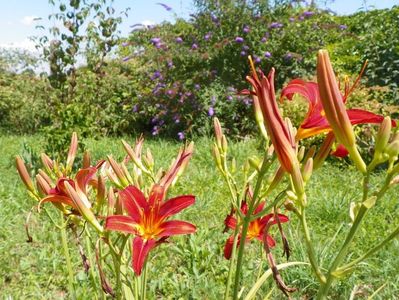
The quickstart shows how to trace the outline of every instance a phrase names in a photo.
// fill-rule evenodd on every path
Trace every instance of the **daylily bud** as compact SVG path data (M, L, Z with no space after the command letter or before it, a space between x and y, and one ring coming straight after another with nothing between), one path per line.
M110 187L108 193L108 201L107 212L107 216L110 216L114 214L115 202L115 195L112 187Z
M268 136L264 123L263 115L261 110L258 98L255 95L253 98L254 109L255 115L255 119L258 126L262 135L265 139L266 140L268 140Z
M220 170L223 172L221 157L218 146L215 144L217 143L215 143L212 149L212 153L214 157L216 165L219 169Z
M313 168L313 158L309 158L306 162L303 168L302 175L304 182L307 182L310 178L312 174Z
M122 139L122 143L125 149L129 156L133 161L136 166L142 171L147 174L152 174L148 170L143 164L139 156L139 154L134 151L133 150L129 144L123 140ZM141 144L140 143L136 144L136 146L137 149L139 144L140 146L139 148L141 149Z
M287 211L295 211L296 209L293 201L289 200L287 200L284 202L284 206Z
M284 175L285 172L282 166L280 166L276 171L273 176L273 177L268 180L268 182L270 182L269 186L267 190L266 194L268 194L275 189L282 179Z
M99 223L96 218L94 214L90 208L88 200L84 194L83 193L79 193L71 186L69 182L66 181L65 184L66 189L68 193L68 194L78 209L83 218L89 222L97 231L101 233L103 232L103 228Z
M317 76L321 100L326 117L336 137L340 143L342 143L349 152L350 157L357 167L360 172L365 173L367 172L366 165L360 155L356 147L355 135L344 104L342 97L328 54L327 50L320 50L318 53L317 72Z
M293 191L290 190L286 192L287 196L290 200L295 201L298 199L296 195Z
M39 174L37 175L36 176L36 182L38 190L42 195L48 195L50 191L51 188L47 181Z
M256 157L252 157L248 159L248 161L251 167L252 167L259 172L261 168L261 164L260 160Z
M154 160L151 152L150 149L147 148L146 154L143 158L144 165L149 169L152 169L154 165Z
M237 169L236 164L237 166L235 158L233 156L231 163L231 173L233 174L235 173Z
M67 172L71 171L72 169L73 163L76 156L77 151L78 147L78 140L76 132L73 132L72 136L69 150L66 163L66 168Z
M104 179L102 175L98 175L97 192L96 201L98 210L102 210L101 209L104 203L105 198L105 194L106 190Z
M329 154L333 145L335 139L334 135L331 131L330 133L328 133L321 146L315 157L314 156L313 169L315 170L322 166L322 165Z
M107 156L109 162L118 179L121 184L125 187L129 185L129 183L123 172L123 171L119 165L111 156Z
M127 168L125 163L123 161L120 165L121 168L125 177L129 183L129 184L133 184L133 180Z
M398 155L399 153L399 141L395 141L389 144L389 145L385 147L385 154L386 152L389 156L389 157L394 159L395 160L396 160ZM394 158L396 157L396 159Z
M297 156L298 157L298 161L301 162L303 160L306 148L303 146L302 145L299 149Z
M223 135L221 140L222 144L222 148L221 148L224 153L227 153L228 147L228 145L226 137Z
M243 173L246 174L248 173L250 169L250 165L249 160L246 160L243 166Z
M45 168L48 173L52 173L50 172L52 171L54 167L54 163L45 153L41 153L41 159L43 164Z
M89 168L91 165L91 157L89 152L87 151L85 151L83 155L83 168Z
M33 193L35 192L35 190L33 182L30 176L22 159L20 156L16 156L16 164L17 170L24 184L29 191Z
M214 128L216 141L217 145L219 148L220 150L222 147L222 137L223 135L221 126L219 121L217 117L216 117L213 119L214 123Z
M305 156L304 159L305 163L309 158L313 158L315 154L316 150L316 146L314 144L308 151Z
M386 116L380 126L379 130L376 137L375 148L375 152L378 153L382 153L387 145L390 137L391 129L392 125L391 124L391 120L389 116Z
M53 181L52 180L43 170L39 169L38 173L48 184L48 185L52 186L53 185Z

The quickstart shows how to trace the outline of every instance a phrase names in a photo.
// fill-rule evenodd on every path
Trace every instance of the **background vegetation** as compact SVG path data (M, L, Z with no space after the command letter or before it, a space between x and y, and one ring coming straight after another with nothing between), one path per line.
M153 26L136 26L128 38L119 38L118 25L125 17L106 3L98 7L87 4L75 7L55 4L58 18L64 21L64 27L45 31L38 43L51 67L50 73L39 76L32 71L32 57L23 53L13 53L11 61L9 52L0 52L0 128L3 132L22 134L45 132L54 145L74 130L85 136L119 135L143 132L150 135L160 135L180 139L192 135L208 134L211 116L217 115L229 130L229 134L244 135L251 131L251 99L236 94L247 85L244 78L248 72L247 55L252 55L256 63L266 72L273 66L277 71L277 88L281 88L288 80L298 77L313 79L315 72L315 52L323 47L329 50L340 77L347 76L356 77L364 61L369 60L362 86L350 101L353 106L365 105L377 112L395 112L399 101L398 89L399 75L399 8L361 12L348 16L338 16L314 6L305 7L280 0L273 5L260 1L199 1L195 2L195 11L188 20L176 18L175 23L164 23ZM101 23L87 31L82 24L89 22L89 12L101 16ZM299 120L303 108L286 104L284 109ZM84 66L78 67L79 58L86 62Z

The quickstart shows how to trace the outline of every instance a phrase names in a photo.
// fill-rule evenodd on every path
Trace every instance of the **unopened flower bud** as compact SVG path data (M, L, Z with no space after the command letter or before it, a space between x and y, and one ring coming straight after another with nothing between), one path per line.
M258 97L254 96L253 99L253 103L255 114L255 119L258 126L260 130L263 137L267 140L268 140L268 135L265 127L263 115L261 109L259 102Z
M218 144L214 144L213 148L212 149L212 153L214 157L215 161L215 162L217 166L221 171L223 170L222 166L222 162L221 157L218 146L216 145Z
M334 135L331 131L326 137L317 153L314 158L313 167L314 171L315 170L322 166L322 165L329 154L333 145L335 138L334 139Z
M126 177L125 176L123 171L119 165L111 156L107 156L108 160L120 183L125 187L129 185L129 183Z
M34 193L35 190L33 182L30 176L22 159L20 156L16 156L16 164L17 170L23 182L26 187L30 192Z
M299 149L297 156L298 157L298 161L301 162L303 160L305 153L306 148L303 146L302 145Z
M105 201L105 196L106 190L104 177L102 175L98 175L97 186L97 195L96 197L97 207L100 211Z
M54 163L45 153L41 153L41 158L43 165L48 173L52 173L50 172L52 171L54 167Z
M252 157L248 159L248 161L251 167L252 167L259 172L261 167L261 163L257 157Z
M152 154L150 150L150 149L147 148L146 155L143 157L143 161L145 165L148 169L152 169L154 166L154 159Z
M289 200L287 200L284 202L284 206L287 211L295 211L296 209L293 201Z
M67 172L70 172L72 169L73 163L75 159L78 147L78 142L77 133L75 132L73 132L72 136L69 150L66 163L66 168Z
M384 118L384 119L380 126L379 130L376 137L375 148L375 152L378 153L382 153L387 145L390 137L391 129L392 125L391 124L391 118L388 116Z
M78 192L68 183L70 182L65 182L65 187L66 189L68 194L78 209L83 218L89 222L98 232L102 233L104 228L100 225L91 209L90 208L90 204L86 196L81 192L82 191Z
M91 165L91 157L89 152L87 151L85 151L83 155L83 168L89 168Z
M289 190L290 191L286 191L286 194L289 199L293 201L296 201L298 199L296 195L293 191Z
M217 145L221 150L222 146L222 137L223 135L221 126L219 121L218 118L215 117L213 120L214 122L214 128L216 140Z
M314 144L308 151L305 156L304 159L305 163L309 158L313 158L315 154L316 150L316 146Z
M313 170L313 158L309 158L306 162L303 168L302 175L304 182L307 182L310 178L312 174Z
M395 161L396 160L398 155L399 153L399 141L395 141L389 144L389 145L385 147L385 153L387 153L388 154L390 158L394 158ZM395 160L395 156L396 158Z
M43 195L48 195L50 191L51 188L47 181L39 174L37 175L36 176L36 183L39 193Z
M227 153L228 146L226 137L223 135L222 138L222 148L221 148L224 153Z

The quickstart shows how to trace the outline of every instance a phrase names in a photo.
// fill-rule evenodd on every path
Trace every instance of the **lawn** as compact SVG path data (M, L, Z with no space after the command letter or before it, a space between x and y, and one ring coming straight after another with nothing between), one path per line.
M184 175L171 194L193 194L197 196L195 205L179 214L178 218L197 224L197 234L172 238L170 244L160 246L152 252L149 271L149 299L222 299L229 264L223 257L223 247L228 234L223 232L223 221L230 208L226 188L214 165L210 150L211 140L203 138L196 141L195 153ZM28 197L14 167L14 156L24 152L24 143L37 152L41 151L42 137L0 136L1 153L0 164L0 216L2 223L0 230L0 293L3 299L68 299L66 270L61 248L59 231L55 230L45 215L34 214L29 225L33 243L27 243L24 225L26 217L34 202ZM324 268L328 267L327 262L340 246L344 235L350 227L349 202L359 200L360 195L357 187L361 178L349 168L343 168L335 164L330 164L315 173L307 187L309 205L308 214L312 237L316 245L317 256ZM399 293L399 279L397 275L399 263L399 240L395 239L389 246L355 270L354 275L334 286L330 294L332 299L349 299L353 293L356 299L365 299L380 287L384 285L374 299L394 299ZM394 216L399 214L398 188L393 188L370 212L356 238L348 258L355 257L398 226ZM310 299L316 292L318 286L309 266L295 266L281 272L287 284L298 289L293 295L293 299ZM255 280L260 270L266 271L267 265L259 243L251 243L244 267L244 296ZM97 291L91 285L88 277L84 272L77 248L71 247L79 299L95 299ZM97 141L89 140L86 145L96 159L104 158L108 153L121 160L124 154L122 146L118 139L105 138ZM301 233L296 217L292 215L291 222L283 226L293 250L290 261L307 261ZM181 145L175 142L155 139L145 143L153 152L156 162L166 167ZM255 155L260 151L256 140L244 140L230 144L232 152L238 159L238 165L250 155ZM270 278L262 289L263 298L274 285ZM284 262L279 245L273 252L279 263ZM274 288L272 299L284 298L283 294ZM376 172L370 184L379 184L380 178ZM75 241L71 238L70 243L74 246Z

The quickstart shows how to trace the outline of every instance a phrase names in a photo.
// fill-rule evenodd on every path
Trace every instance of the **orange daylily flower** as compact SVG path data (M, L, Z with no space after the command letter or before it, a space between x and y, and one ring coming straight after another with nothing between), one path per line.
M120 192L119 196L128 215L115 215L107 217L105 227L108 230L113 230L136 235L133 240L132 255L132 263L133 269L136 275L140 275L146 259L150 251L158 245L164 242L169 236L184 234L190 234L195 232L196 228L193 224L183 221L173 220L167 221L167 218L194 204L196 196L190 195L179 196L168 200L164 200L165 194L165 188L159 185L154 185L148 198L135 186L129 186Z

